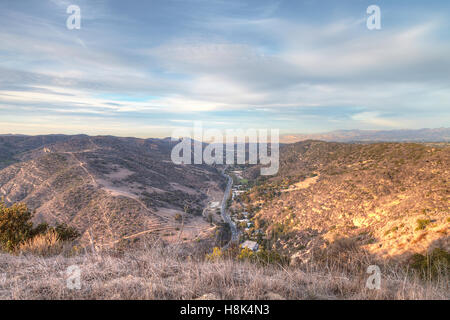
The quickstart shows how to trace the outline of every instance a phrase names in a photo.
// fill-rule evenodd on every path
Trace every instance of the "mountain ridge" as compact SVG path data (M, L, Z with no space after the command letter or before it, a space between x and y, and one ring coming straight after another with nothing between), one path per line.
M35 222L66 223L77 228L82 233L81 242L111 243L134 234L144 233L165 235L167 239L174 237L181 225L181 221L177 221L176 216L185 217L183 236L192 240L204 230L209 229L209 225L201 216L212 189L220 193L220 183L223 179L218 171L212 167L203 165L189 166L175 165L170 161L171 141L154 139L120 138L109 136L90 137L85 135L67 136L58 136L20 137L0 137L0 148L6 149L16 145L4 159L0 168L0 195L5 196L6 203L24 202L35 212Z

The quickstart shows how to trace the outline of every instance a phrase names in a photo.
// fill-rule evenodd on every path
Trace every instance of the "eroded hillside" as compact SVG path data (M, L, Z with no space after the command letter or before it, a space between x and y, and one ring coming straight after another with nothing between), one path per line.
M301 257L316 248L324 247L338 238L348 238L369 252L380 257L408 258L413 252L423 253L435 247L440 247L450 251L448 233L450 221L449 198L449 179L450 147L446 146L437 148L420 144L392 143L362 144L348 144L307 141L285 146L281 149L280 170L278 175L267 180L259 179L260 183L242 197L242 203L235 205L235 210L253 211L255 228L264 230L267 244ZM247 177L256 178L259 170L255 167L246 171Z
M52 139L46 138L38 139L39 143L22 141L26 147L13 149L8 158L8 165L0 171L0 195L4 196L7 203L24 202L35 211L35 222L66 223L77 228L82 234L82 242L102 246L124 239L130 239L147 234L162 236L166 239L191 240L204 236L210 232L211 227L201 216L211 190L219 190L222 177L214 168L207 166L184 166L174 165L170 160L171 140L76 136L58 136ZM8 141L8 137L2 137L3 148L16 141Z

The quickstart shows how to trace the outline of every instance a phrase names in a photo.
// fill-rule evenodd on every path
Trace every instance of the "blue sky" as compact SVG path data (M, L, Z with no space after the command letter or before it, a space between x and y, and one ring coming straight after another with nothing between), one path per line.
M307 0L286 1L174 0L149 1L97 0L1 0L0 5L0 133L46 134L55 133L155 137L169 136L174 129L193 126L191 122L201 120L205 128L278 128L283 133L312 133L343 129L393 129L449 126L450 111L450 1L375 0L331 1ZM373 4L380 6L382 30L369 31L366 26L366 8ZM67 7L73 4L81 8L81 30L66 29Z

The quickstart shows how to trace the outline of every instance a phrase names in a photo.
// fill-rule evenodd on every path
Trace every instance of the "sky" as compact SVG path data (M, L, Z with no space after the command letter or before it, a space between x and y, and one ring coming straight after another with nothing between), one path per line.
M1 0L0 5L0 134L48 134L52 133L154 137L167 137L177 128L191 128L194 121L202 121L204 128L231 129L280 129L281 133L313 133L353 129L408 129L450 127L450 1L380 0L321 1L317 0L268 1L198 0L125 1L121 0ZM381 11L381 30L367 29L367 7L377 4ZM81 11L80 29L68 29L66 25L69 5L77 5Z

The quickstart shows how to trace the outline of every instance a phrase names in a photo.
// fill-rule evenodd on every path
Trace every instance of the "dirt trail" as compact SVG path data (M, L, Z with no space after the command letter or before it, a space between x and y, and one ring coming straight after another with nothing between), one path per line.
M7 192L6 192L3 187L4 186L0 187L0 190L5 197L6 200L11 203L11 199L10 201L9 196L7 196Z
M98 184L94 177L88 170L85 166L86 163L83 162L79 160L76 156L74 152L65 152L63 153L70 154L79 164L79 165L86 173L91 179L92 182L95 187L98 187ZM88 152L86 149L84 152Z
M122 196L133 199L135 201L141 205L145 210L151 214L156 216L166 221L170 221L171 219L170 218L157 213L149 209L142 200L140 200L138 196L130 192L125 191L123 190L107 188L103 188L113 196Z
M139 197L134 194L133 193L122 190L114 189L102 188L103 189L111 194L111 195L116 196L122 196L133 199L134 200L140 204L145 210L151 214L156 216L166 221L167 221L171 220L169 218L156 213L148 208L139 198ZM78 162L80 166L86 173L90 178L94 186L98 188L101 188L93 175L89 172L89 170L84 166L87 164L79 160L76 156L74 152L64 152L64 153L72 155L77 162ZM90 152L95 150L97 149L87 149L89 150L84 150L76 153Z
M177 227L175 226L161 227L160 224L155 224L152 228L133 234L126 236L124 236L119 239L109 243L100 245L103 247L106 246L110 246L116 244L122 240L132 239L149 233L161 231L176 230ZM216 227L214 227L204 230L202 228L194 226L184 226L185 229L201 229L201 231L199 235L204 232L214 229Z

